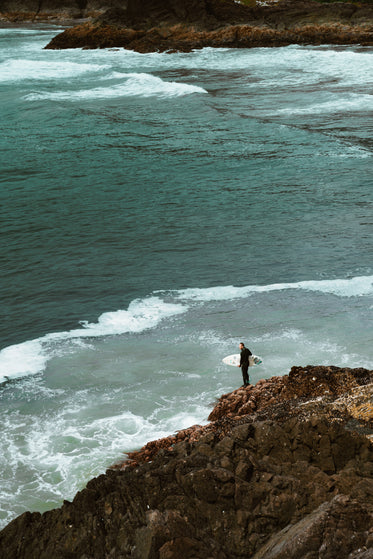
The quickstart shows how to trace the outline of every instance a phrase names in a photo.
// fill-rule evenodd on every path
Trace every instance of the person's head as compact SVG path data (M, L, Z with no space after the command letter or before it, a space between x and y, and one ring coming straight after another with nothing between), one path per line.
M245 346L243 342L242 341L239 345L239 348L242 350Z

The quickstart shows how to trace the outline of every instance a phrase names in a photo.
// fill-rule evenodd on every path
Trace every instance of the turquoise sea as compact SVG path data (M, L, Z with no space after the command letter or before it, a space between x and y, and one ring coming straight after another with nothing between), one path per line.
M71 498L89 479L147 441L206 420L215 398L242 385L241 372L220 362L225 355L237 352L241 340L264 361L250 370L252 380L288 373L292 365L318 364L373 368L372 333L373 291L373 170L373 49L369 47L299 47L243 49L206 49L186 54L141 54L117 49L49 51L42 49L60 29L49 26L0 28L0 260L1 264L0 377L0 527L25 510L48 510Z

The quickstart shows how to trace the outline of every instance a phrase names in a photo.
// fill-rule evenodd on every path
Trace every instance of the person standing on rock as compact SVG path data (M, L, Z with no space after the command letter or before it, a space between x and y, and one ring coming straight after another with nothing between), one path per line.
M250 350L249 349L245 347L244 343L241 342L239 345L240 351L241 349L240 358L240 363L237 367L241 367L243 379L243 386L245 387L249 385L249 379L248 370L250 363L249 364L249 359L252 354Z

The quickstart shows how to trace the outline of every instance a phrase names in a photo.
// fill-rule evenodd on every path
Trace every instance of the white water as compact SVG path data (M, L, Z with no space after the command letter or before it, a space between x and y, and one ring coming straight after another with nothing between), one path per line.
M0 387L4 407L0 413L3 430L0 439L0 461L4 476L1 492L0 523L5 523L24 510L45 510L61 503L63 498L71 499L90 477L98 474L120 458L123 452L138 448L146 442L207 419L211 402L224 393L241 385L241 371L225 365L221 361L224 356L235 352L241 339L264 361L250 371L252 383L264 377L286 374L293 365L317 364L372 368L372 351L371 316L373 305L372 276L339 280L314 281L235 288L191 289L155 295L132 303L127 310L105 313L96 322L69 332L51 333L39 339L5 348L0 354L2 379L13 378Z
M206 420L215 398L241 385L241 371L223 365L221 358L236 351L241 340L264 361L250 371L252 381L288 373L293 365L320 364L372 368L372 338L373 282L367 250L372 223L366 158L371 157L366 112L371 106L372 52L368 49L296 48L243 50L207 49L193 53L144 55L123 51L42 51L51 33L0 29L0 39L8 34L18 36L16 47L3 44L0 78L8 86L7 111L12 125L3 148L22 142L21 156L14 163L9 152L9 192L20 193L8 206L9 229L34 251L22 283L15 268L6 281L17 283L30 307L46 326L43 334L3 349L0 353L0 418L3 427L0 438L0 525L26 510L47 510L74 496L87 480L147 441ZM80 310L79 285L69 283L85 271L83 296L88 303L79 319L93 315L86 310L111 289L128 303L100 306L95 318L57 331L75 303ZM42 259L48 261L52 250L59 252L53 263L73 295L60 312L54 312L53 294ZM22 180L37 192L46 191L22 216ZM37 269L45 290L31 300L27 275ZM105 156L121 177L103 189ZM86 191L76 188L83 165L93 166ZM152 291L167 284L161 279L171 273L176 283L190 288ZM129 303L123 285L130 275L127 285L138 284L138 298ZM250 218L246 228L236 210L239 196ZM107 268L98 289L92 280L104 260ZM113 258L90 249L104 240ZM141 214L144 198L154 205L154 214ZM142 166L158 174L156 183L141 173ZM64 245L66 235L82 241L77 251L74 243ZM190 190L185 190L176 169L185 173ZM58 181L52 184L45 167L49 164ZM29 318L18 305L18 324ZM128 187L123 161L136 188ZM20 217L32 215L30 232ZM44 236L31 235L40 226L47 227ZM307 281L280 282L278 278L301 278ZM237 262L237 247L243 252L245 263ZM79 129L90 118L87 136ZM59 242L47 243L62 228ZM15 98L23 119L16 120ZM131 215L127 222L118 218L120 212ZM211 224L213 228L198 229L199 222ZM174 191L163 188L176 179ZM25 117L36 115L27 129ZM85 213L81 222L76 200ZM131 127L122 125L132 116ZM66 187L73 182L72 197ZM59 212L49 209L55 201ZM41 159L32 159L37 150Z
M207 93L207 91L200 87L181 83L169 82L148 74L136 74L131 73L121 76L121 82L105 87L99 87L74 91L68 91L48 93L33 93L24 97L29 101L46 99L55 100L100 99L104 98L107 99L131 96L150 97L154 96L159 97L171 97L187 95L195 93ZM118 73L114 76L118 80Z
M373 295L373 275L346 279L325 280L275 284L264 286L247 286L243 287L223 286L202 289L192 288L169 293L163 293L163 297L183 302L179 303L166 301L161 297L161 291L145 299L133 301L126 310L121 310L103 313L95 324L82 321L82 327L71 331L50 333L38 339L7 347L0 352L0 382L44 371L49 360L57 355L62 356L82 347L79 340L98 337L111 336L128 333L140 333L157 327L161 321L186 313L193 303L204 303L224 301L231 301L234 309L237 305L236 299L247 299L246 305L251 306L250 297L256 294L269 294L273 292L282 292L290 290L296 292L313 292L329 294L342 298L356 298ZM200 306L199 313L203 308L208 312L208 307ZM189 316L185 318L187 328Z

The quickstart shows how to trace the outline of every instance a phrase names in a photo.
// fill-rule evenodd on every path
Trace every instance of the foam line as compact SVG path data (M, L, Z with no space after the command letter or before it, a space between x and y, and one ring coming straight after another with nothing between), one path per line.
M82 327L68 331L51 333L37 339L7 347L0 352L0 383L7 380L38 373L43 371L56 350L56 343L68 340L123 334L129 332L138 333L154 328L163 320L183 313L188 310L188 301L201 302L233 300L250 296L256 293L266 293L285 290L303 290L330 294L340 297L349 297L373 295L373 276L361 276L348 279L341 279L272 284L263 286L251 285L243 287L223 286L179 290L171 293L180 302L174 303L167 303L160 297L155 295L144 299L139 299L132 301L127 310L119 310L102 314L96 323L81 322Z
M203 88L189 84L165 81L160 78L144 73L138 74L132 73L122 75L123 81L118 84L75 91L63 91L52 93L33 93L23 97L29 101L45 99L54 100L70 100L105 99L123 97L149 97L153 96L169 98L170 97L178 97L196 93L208 93Z
M23 59L10 59L0 64L0 77L2 82L14 82L28 80L34 80L41 81L53 79L63 80L67 78L75 78L81 75L91 73L96 73L111 67L105 64L77 63L69 61L47 61Z
M362 111L366 112L372 110L373 102L373 96L369 94L351 94L347 97L338 97L335 93L333 100L328 101L321 103L312 105L308 105L304 108L300 107L297 108L291 107L280 109L274 114L289 114L293 115L312 114L320 114L325 113L329 114Z
M0 353L0 383L13 379L28 375L37 373L44 370L48 357L44 351L40 340L36 339L4 348Z
M51 333L37 339L10 346L0 351L0 383L13 379L42 372L45 368L48 361L53 355L53 346L57 342L79 338L96 337L121 334L129 332L138 333L156 327L162 320L186 312L187 306L180 304L166 303L158 297L151 297L141 300L135 300L129 305L128 310L120 310L113 312L108 312L101 315L96 323L82 322L82 327L70 331Z
M247 297L255 293L264 293L274 291L290 290L291 289L327 293L342 297L349 297L367 295L373 294L373 276L362 276L349 279L341 279L312 281L306 281L291 283L280 283L261 286L251 285L242 287L228 286L224 286L202 289L198 288L181 290L176 292L176 296L179 300L210 301L228 300Z

